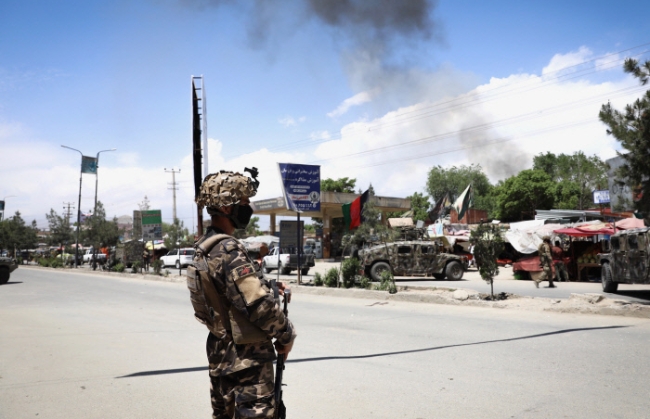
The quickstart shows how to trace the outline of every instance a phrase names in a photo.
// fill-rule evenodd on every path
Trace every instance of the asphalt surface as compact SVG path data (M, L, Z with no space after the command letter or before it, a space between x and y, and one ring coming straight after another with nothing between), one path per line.
M285 396L289 418L601 418L644 418L650 408L650 360L647 355L650 338L650 321L644 319L518 311L354 299L296 294L288 309L299 334L285 371ZM15 271L8 285L0 286L0 396L0 419L34 418L209 418L210 414L204 345L207 330L193 319L185 284L27 268Z

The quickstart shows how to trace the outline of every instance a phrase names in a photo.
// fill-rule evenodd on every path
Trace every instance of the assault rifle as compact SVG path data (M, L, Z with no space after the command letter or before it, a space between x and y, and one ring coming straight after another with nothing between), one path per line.
M285 354L278 354L276 365L275 384L274 390L275 408L274 419L286 419L286 408L283 402L282 395L282 383L283 373L285 366ZM287 306L290 295L290 290L284 290L283 307L283 312L288 319L288 310Z

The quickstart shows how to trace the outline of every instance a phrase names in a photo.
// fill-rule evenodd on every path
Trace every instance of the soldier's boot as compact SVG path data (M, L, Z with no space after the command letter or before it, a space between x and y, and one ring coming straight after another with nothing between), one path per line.
M539 282L535 280L534 279L534 284L536 288L539 288Z
M554 284L553 280L550 280L549 283L549 287L547 288L557 288Z

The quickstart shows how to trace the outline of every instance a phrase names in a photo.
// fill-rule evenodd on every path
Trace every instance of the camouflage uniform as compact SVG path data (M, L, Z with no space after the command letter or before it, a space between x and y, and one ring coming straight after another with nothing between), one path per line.
M556 272L558 282L568 281L568 273L565 264L563 260L563 250L558 246L552 246L551 250L553 257L553 262Z
M218 293L224 296L230 308L238 311L266 333L268 338L261 342L246 344L234 344L231 330L226 332L224 338L220 339L211 332L208 337L206 347L209 363L211 382L211 396L213 411L213 418L269 418L273 416L274 405L273 394L274 385L273 362L276 356L272 342L273 337L281 344L288 346L296 336L292 323L284 315L281 308L274 298L271 286L266 280L257 277L253 263L242 244L233 237L219 242L208 254L208 264L212 280ZM252 275L262 283L263 296L258 295L251 297L243 287L240 280ZM206 235L224 233L212 228L208 228Z
M539 256L543 271L540 277L535 282L536 287L539 287L539 283L543 281L549 281L549 287L551 288L555 287L553 283L553 277L551 265L552 259L551 251L550 246L546 240L538 247Z

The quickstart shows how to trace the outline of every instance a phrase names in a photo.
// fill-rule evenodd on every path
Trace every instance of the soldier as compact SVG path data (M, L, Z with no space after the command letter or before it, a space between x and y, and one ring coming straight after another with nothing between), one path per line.
M237 230L247 227L252 214L249 198L255 195L259 182L239 173L221 171L207 176L202 183L199 196L196 201L199 208L206 207L211 217L211 225L195 245L196 252L193 266L188 267L187 279L196 318L210 329L206 344L211 384L210 394L214 418L273 418L275 406L273 362L276 358L275 348L280 356L287 357L292 348L297 332L276 301L272 287L254 267L253 262L242 244L231 235ZM284 295L285 286L278 283L278 292Z
M549 282L549 288L556 288L553 282L553 276L551 266L552 261L551 248L551 242L549 236L543 236L543 242L539 245L538 250L541 264L543 271L541 275L538 280L535 280L535 286L539 289L539 283L548 280Z
M551 250L552 252L552 257L556 272L558 282L568 281L568 273L563 258L563 250L560 241L556 240L554 245Z

